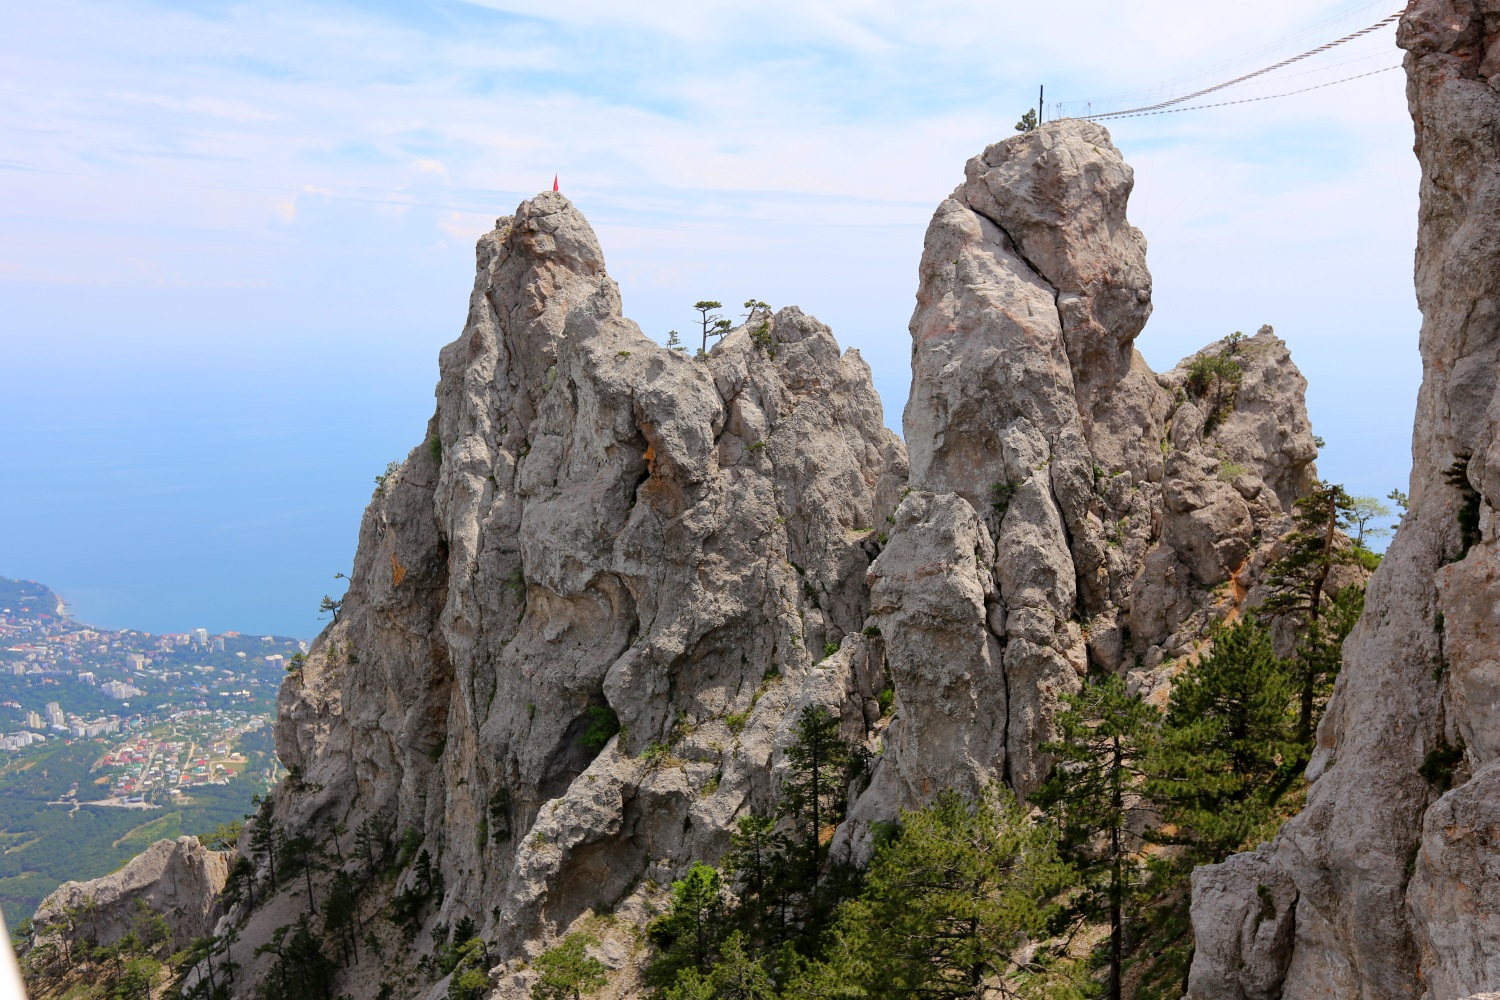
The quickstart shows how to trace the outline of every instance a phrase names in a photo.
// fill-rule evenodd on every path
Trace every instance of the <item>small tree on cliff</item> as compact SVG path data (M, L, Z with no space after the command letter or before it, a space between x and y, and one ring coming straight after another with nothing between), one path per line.
M1286 775L1299 771L1296 743L1288 729L1287 711L1293 696L1286 665L1274 655L1268 629L1247 617L1215 634L1212 651L1176 678L1159 740L1145 765L1147 795L1159 807L1170 834L1158 834L1155 838L1185 846L1194 864L1213 864L1273 830L1277 824L1276 803L1289 784Z
M974 800L950 790L940 793L926 809L901 814L898 834L875 852L862 896L841 906L826 961L815 965L787 992L794 997L888 997L966 1000L1000 996L1037 997L1077 996L1056 979L1059 969L1049 967L1046 949L1024 946L1045 939L1056 908L1053 901L1074 885L1074 873L1058 855L1052 830L1031 822L1009 791L994 785Z
M695 303L693 308L700 313L702 340L699 356L707 355L707 340L710 335L722 338L732 327L732 322L714 311L723 307L721 302L709 300L702 300Z
M1391 509L1374 496L1352 496L1350 500L1349 518L1356 531L1354 541L1356 546L1364 547L1366 538L1381 538L1391 536L1392 530L1375 522L1384 521L1392 516Z
M598 940L590 935L575 933L569 935L557 946L543 953L536 961L536 969L541 974L530 990L533 1000L578 1000L604 986L607 981L607 969L602 963L588 954L587 947L599 945Z
M783 811L793 816L800 848L805 853L806 889L810 894L816 889L822 856L821 833L824 825L841 819L850 766L855 761L852 749L840 736L840 718L821 706L809 705L802 710L793 729L796 741L785 751L791 774L783 786Z
M710 972L720 942L724 935L727 901L722 880L717 870L701 861L694 863L684 877L671 885L671 911L650 923L647 934L659 952L646 970L647 981L659 987L670 986L683 973L693 970L705 975Z
M1360 564L1359 550L1343 533L1354 526L1354 501L1339 484L1325 484L1294 504L1294 528L1286 537L1287 553L1268 568L1267 579L1272 595L1259 608L1262 618L1293 617L1302 636L1295 661L1298 707L1296 739L1304 748L1310 748L1321 696L1330 688L1340 663L1337 651L1362 610L1362 599L1330 592L1329 579L1336 566ZM1322 621L1331 603L1338 609L1335 622Z

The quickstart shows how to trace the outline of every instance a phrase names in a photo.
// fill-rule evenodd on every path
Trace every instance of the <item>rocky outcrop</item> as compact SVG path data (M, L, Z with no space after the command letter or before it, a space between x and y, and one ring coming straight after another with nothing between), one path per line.
M1248 887L1269 866L1296 887L1294 945L1247 955L1227 945L1242 931L1223 905L1194 905L1194 927L1199 943L1188 992L1199 999L1252 995L1244 983L1270 984L1286 997L1450 999L1500 987L1500 837L1494 717L1497 636L1495 508L1500 501L1500 321L1500 174L1500 136L1493 125L1500 116L1500 19L1493 4L1470 0L1414 0L1400 26L1422 179L1416 271L1424 375L1413 434L1410 509L1368 589L1365 614L1344 648L1344 666L1318 738L1307 807L1258 853L1236 857L1199 878Z
M297 776L262 819L323 840L372 820L394 833L406 830L439 866L449 891L426 914L429 924L474 919L501 959L523 959L591 909L616 908L695 858L719 856L738 812L772 805L778 736L798 703L828 701L862 739L869 705L880 719L864 628L870 599L864 577L905 478L905 448L885 426L868 368L855 351L841 352L828 329L795 308L758 313L700 360L657 345L625 318L592 230L566 197L548 192L522 205L479 242L477 277L464 333L442 352L437 411L427 435L368 506L344 610L281 693L277 748ZM263 905L241 936L248 945L288 917Z
M291 773L241 839L247 845L270 828L310 838L350 867L373 841L401 846L406 865L392 882L371 878L360 912L388 969L369 959L340 974L339 991L369 997L465 920L487 941L501 996L526 996L533 973L526 962L571 927L598 928L605 910L633 929L692 860L720 857L738 816L773 805L796 713L813 704L838 713L845 738L865 742L875 762L833 844L856 861L868 850L870 827L951 787L971 792L999 780L1026 796L1046 777L1053 716L1090 668L1120 673L1159 704L1174 673L1201 651L1213 624L1242 608L1314 469L1301 377L1272 330L1220 340L1167 374L1153 374L1133 345L1151 309L1144 240L1124 216L1133 176L1101 126L1070 120L995 144L968 164L964 183L938 207L927 235L913 320L913 391L905 414L906 446L886 429L867 366L798 308L755 311L703 358L659 347L626 318L593 231L567 198L544 192L479 240L476 279L464 332L441 353L437 408L424 441L383 481L367 509L343 610L281 690L276 746ZM315 903L290 884L232 910L245 982L255 982L273 956L253 952ZM627 995L639 940L622 931L602 944ZM406 938L377 914L395 897L413 918ZM1275 951L1250 932L1243 953ZM1206 360L1230 382L1205 381ZM894 690L893 717L877 695Z
M159 840L116 872L88 882L66 882L40 903L33 920L35 942L39 944L64 934L105 948L132 931L142 905L166 920L171 932L169 951L178 951L195 938L210 935L224 908L221 897L226 884L232 853L207 850L196 837L184 836L174 840Z
M968 163L965 182L938 207L925 238L913 333L913 384L905 415L911 491L896 512L888 544L870 569L871 600L901 708L884 737L884 753L841 838L860 846L863 824L924 803L938 790L1004 780L1023 796L1038 787L1051 765L1040 751L1064 694L1077 690L1089 668L1129 674L1131 686L1161 704L1174 674L1202 649L1212 625L1244 606L1287 523L1286 513L1313 481L1316 450L1302 397L1306 385L1274 331L1226 338L1158 377L1133 347L1151 308L1144 238L1125 218L1132 174L1100 125L1066 120L996 144ZM1214 358L1234 384L1210 386L1199 375L1199 358Z

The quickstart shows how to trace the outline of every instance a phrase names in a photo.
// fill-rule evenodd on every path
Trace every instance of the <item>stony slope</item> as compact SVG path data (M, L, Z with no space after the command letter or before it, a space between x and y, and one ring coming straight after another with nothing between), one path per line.
M1344 668L1319 734L1308 805L1268 847L1196 873L1193 920L1199 944L1190 984L1194 998L1305 997L1449 1000L1500 985L1500 887L1495 846L1500 830L1500 745L1496 739L1497 559L1494 513L1500 493L1500 395L1498 391L1500 279L1500 137L1494 126L1500 115L1500 10L1477 0L1415 0L1400 28L1422 177L1416 272L1424 372L1413 435L1410 510L1368 589L1365 614L1344 648ZM1261 886L1273 890L1275 914L1264 912Z
M658 346L626 319L593 231L566 197L545 192L482 238L466 327L441 354L437 411L420 443L367 507L344 610L281 691L277 749L293 772L255 822L310 836L356 866L355 830L374 821L432 859L445 889L421 913L422 931L406 942L373 914L417 879L414 868L374 888L362 911L389 945L344 974L338 989L360 999L412 969L438 929L472 918L490 945L502 996L526 994L524 961L591 914L613 911L627 931L604 937L618 996L633 992L634 934L656 892L695 859L719 857L736 815L772 805L791 719L803 704L827 705L877 757L867 785L856 788L835 848L860 859L870 826L939 792L1003 780L1025 795L1045 776L1052 714L1090 667L1122 673L1157 702L1217 621L1243 607L1314 470L1303 380L1272 330L1211 343L1202 357L1230 356L1244 377L1229 394L1203 385L1193 359L1157 376L1133 347L1151 309L1144 237L1125 218L1133 176L1101 126L1063 121L994 145L968 163L964 182L938 207L926 236L913 319L913 385L902 442L887 430L866 364L795 307L753 317L700 360ZM247 983L265 966L252 952L307 907L294 886L231 913ZM621 728L600 751L585 744L590 727L613 716ZM894 687L895 717L883 719L876 692ZM436 996L445 984L411 978Z

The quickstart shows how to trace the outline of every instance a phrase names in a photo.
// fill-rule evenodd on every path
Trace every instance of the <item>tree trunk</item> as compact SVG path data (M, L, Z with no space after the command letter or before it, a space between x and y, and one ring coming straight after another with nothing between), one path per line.
M1121 1000L1123 952L1123 944L1121 902L1122 892L1121 824L1123 820L1123 794L1121 785L1122 757L1120 738L1116 735L1113 739L1112 767L1110 776L1112 789L1111 846L1112 867L1110 891L1110 918L1111 934L1110 957L1110 1000Z

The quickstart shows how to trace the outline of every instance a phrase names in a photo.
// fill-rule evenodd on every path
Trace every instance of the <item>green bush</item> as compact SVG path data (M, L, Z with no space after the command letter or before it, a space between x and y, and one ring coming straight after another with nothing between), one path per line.
M582 746L596 754L602 750L621 728L619 719L614 710L607 705L595 705L587 710L589 724L579 741Z

